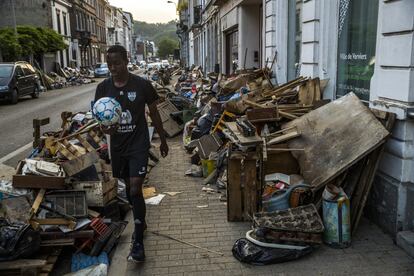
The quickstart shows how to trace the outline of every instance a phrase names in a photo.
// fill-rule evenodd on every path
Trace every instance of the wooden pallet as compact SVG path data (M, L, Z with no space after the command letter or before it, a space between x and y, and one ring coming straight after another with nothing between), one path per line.
M0 262L0 275L9 276L16 275L29 276L33 275L40 276L48 276L52 271L56 263L61 252L61 248L54 248L46 251L42 251L38 254L36 259L21 259L10 261Z

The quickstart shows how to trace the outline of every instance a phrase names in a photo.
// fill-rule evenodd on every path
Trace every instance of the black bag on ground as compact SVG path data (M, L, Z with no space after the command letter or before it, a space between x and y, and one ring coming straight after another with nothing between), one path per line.
M246 239L243 238L236 241L232 249L233 256L238 260L242 262L254 265L264 265L280 263L295 260L300 258L314 251L311 246L307 246L303 249L283 249L262 247L252 243Z
M39 250L41 241L39 232L32 229L30 225L24 224L9 224L6 220L2 219L0 221L0 261L4 261L13 260L20 258L26 258L31 256Z

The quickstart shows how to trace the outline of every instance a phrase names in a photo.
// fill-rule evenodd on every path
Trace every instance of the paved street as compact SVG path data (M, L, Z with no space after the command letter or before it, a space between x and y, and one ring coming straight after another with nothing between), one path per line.
M33 134L32 119L50 117L50 124L42 128L42 132L50 130L55 130L59 128L61 123L61 119L60 115L62 111L71 111L73 112L89 110L91 101L93 100L95 89L100 80L98 78L96 83L66 88L58 90L51 90L41 94L40 98L34 99L27 97L21 98L17 105L10 105L5 102L0 102L0 158L24 146L33 141L32 132ZM15 167L17 161L25 157L31 151L28 149L3 163L7 165Z
M190 157L182 148L180 136L170 141L170 154L155 167L150 175L149 186L155 186L158 192L183 192L175 196L166 196L159 206L147 206L148 229L145 240L147 259L144 264L138 265L127 263L126 258L129 252L132 229L132 223L128 224L115 253L110 268L109 276L134 275L414 275L414 260L394 244L391 238L367 220L363 220L350 248L346 249L332 249L326 246L322 246L312 254L302 259L292 262L267 266L252 266L239 263L232 255L231 250L234 243L237 239L243 237L250 227L250 223L228 223L226 217L226 204L219 201L220 193L208 194L202 192L202 179L183 176L190 165ZM158 231L211 250L224 252L224 256L220 256L171 240L151 234L150 231ZM196 207L204 205L208 207L202 208ZM131 213L128 218L131 222Z

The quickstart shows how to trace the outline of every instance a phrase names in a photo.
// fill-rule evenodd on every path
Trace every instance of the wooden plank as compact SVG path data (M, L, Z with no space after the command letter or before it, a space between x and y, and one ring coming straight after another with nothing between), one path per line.
M47 262L46 260L32 259L19 259L17 260L0 262L0 270L12 270L19 269L38 268L44 266Z
M352 218L352 208L351 211L352 224L351 222L352 229L352 233L354 234L358 226L369 194L381 159L385 148L385 143L369 155L368 160L369 168L363 172L367 175L360 178L364 181L361 186L365 187L364 188L362 193L362 198L358 205L358 209L354 210L354 215ZM385 128L391 132L395 122L396 118L396 114L390 112L387 119L385 123Z
M258 121L262 122L279 120L280 119L277 113L277 109L272 107L273 108L260 108L249 110L246 112L247 118L249 121L254 122L258 122Z
M298 118L298 116L293 115L287 112L279 110L279 112L280 116L285 118L293 120Z
M13 181L12 186L15 188L39 189L59 189L57 190L65 189L67 188L65 184L65 178L63 177L41 176L29 175L25 175L15 174L17 175L13 175Z
M157 109L158 109L160 115L164 130L169 137L172 137L176 135L182 131L183 127L184 126L181 126L175 121L170 117L170 114L174 112L178 112L178 110L167 98L165 101L157 105Z
M82 145L84 147L85 147L88 152L92 152L96 150L95 149L86 139L81 136L83 135L77 135L76 138Z
M286 144L277 144L279 145L274 145L269 148L268 146L268 157L267 161L263 162L263 167L264 175L274 173L295 174L299 174L299 165L296 159L295 159L290 151L283 151L273 154L272 150L284 150L288 149Z
M295 151L291 153L298 159L305 182L318 189L350 167L376 148L388 137L389 133L366 106L365 107L354 93L350 93L343 97L282 126L282 128L297 126L301 136L288 142L289 148L304 148L306 151Z
M94 151L87 153L68 161L62 163L61 165L64 170L68 176L72 176L82 171L91 166L99 161L99 157L98 153L94 150Z
M243 220L248 221L252 220L253 216L258 210L258 197L260 193L260 189L258 192L258 184L256 172L256 158L249 159L251 158L246 158L243 163L243 175L242 180L243 186L242 195L244 204L243 205Z
M296 130L290 132L279 136L272 139L268 142L267 141L267 145L271 145L281 143L292 139L300 136L301 134Z
M320 86L320 80L318 76L317 78L313 79L314 89L314 101L312 102L319 101L322 99L322 94Z
M227 181L227 217L228 221L242 221L243 217L242 210L242 202L241 197L242 199L241 182L241 159L234 159L230 157L228 161L227 176L228 180Z

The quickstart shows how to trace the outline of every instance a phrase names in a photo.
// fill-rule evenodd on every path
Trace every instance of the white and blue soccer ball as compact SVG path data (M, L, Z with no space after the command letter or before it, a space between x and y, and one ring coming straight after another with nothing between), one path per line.
M122 114L122 110L121 106L118 101L117 102L114 98L108 97L105 97L98 99L94 104L92 111L94 117L98 122L99 123L105 126L110 126L118 123L120 120Z

